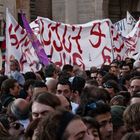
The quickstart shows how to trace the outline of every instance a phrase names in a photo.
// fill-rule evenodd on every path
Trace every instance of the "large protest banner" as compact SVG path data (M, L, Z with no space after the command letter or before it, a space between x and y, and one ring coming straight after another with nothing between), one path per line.
M139 56L140 52L140 46L139 48L140 44L140 19L136 24L132 31L124 38L123 38L125 46L129 49L126 51L126 55L130 57L133 57L135 59L139 59L140 55Z
M117 58L121 59L125 55L121 52L124 48L124 43L123 43L113 25L109 19L93 21L85 24L71 25L52 21L46 18L40 17L39 16L37 20L39 25L40 31L40 40L43 45L45 50L47 54L52 56L51 61L60 66L60 67L66 64L78 65L84 69L89 69L89 67L94 66L100 67L102 64L107 63L105 64L110 63L113 59Z
M7 9L6 12L6 67L5 65L7 75L10 70L9 69L9 63L11 59L17 59L19 61L21 69L21 72L26 73L24 72L31 71L38 71L41 67L40 63L39 65L39 60L37 56L30 40L27 35L26 31L21 27Z
M124 58L126 50L124 43L121 37L116 30L112 23L109 19L93 21L85 24L71 25L52 21L46 18L38 17L38 19L31 23L31 27L41 44L42 44L46 54L51 56L51 61L57 65L61 67L65 64L77 65L84 69L88 69L92 66L100 67L104 63L108 64L114 59L118 59L120 60ZM32 45L31 40L24 29L17 23L10 13L7 13L6 30L6 47L7 45L6 52L6 64L9 64L10 59L17 59L20 63L22 72L30 71L36 71L40 69L39 59L38 58ZM8 65L6 65L6 71L10 72Z

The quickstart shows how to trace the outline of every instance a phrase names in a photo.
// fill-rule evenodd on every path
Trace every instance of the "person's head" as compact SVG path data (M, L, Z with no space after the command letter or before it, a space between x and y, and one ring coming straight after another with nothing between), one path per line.
M131 129L135 132L139 131L140 129L140 103L136 103L134 104L133 104L127 107L125 111L124 112L123 116L125 124L128 130Z
M115 96L118 91L119 93L119 86L117 82L113 80L109 80L103 84L103 87L109 92L111 97L114 97Z
M140 92L137 92L136 94L131 97L130 104L140 103Z
M121 68L120 71L120 75L123 76L129 74L131 70L131 65L129 64L124 63Z
M1 114L0 117L0 139L4 138L2 139L4 140L8 140L8 137L12 136L14 140L14 136L15 137L21 136L23 134L24 130L23 126L18 122L14 121L16 122L10 122L9 117L7 115L3 114Z
M14 70L20 71L20 66L18 60L14 59L15 60L10 60L10 70L12 71L16 71Z
M44 72L46 79L48 77L57 78L57 69L55 64L52 63L48 65L44 68Z
M32 120L33 118L33 120L37 118L41 118L46 115L49 113L47 112L53 112L56 108L56 107L60 106L60 101L57 96L47 92L42 92L42 93L36 96L33 100L31 104Z
M112 122L113 124L113 136L114 136L113 140L120 140L126 132L126 129L124 125L123 117L123 113L126 107L117 105L115 105L111 107Z
M28 118L29 118L29 103L25 100L21 98L17 98L19 99L15 99L11 104L9 107L9 112L11 112L11 116L12 115L18 120L24 120Z
M115 75L116 76L118 76L119 72L118 66L112 65L111 67L110 65L109 73L111 73Z
M85 79L81 77L77 76L69 78L70 83L71 81L72 89L71 100L74 102L79 104L80 102L80 96L85 85Z
M45 83L48 89L48 92L52 93L56 93L57 81L58 83L57 79L52 78L48 77L50 78L46 78L46 82Z
M140 132L134 132L136 133L132 132L130 133L128 133L125 135L124 136L121 140L140 140Z
M91 78L96 80L97 76L97 73L98 71L96 67L91 67L90 70L90 76Z
M133 69L137 71L140 71L140 60L136 60L133 64Z
M62 69L62 71L64 71L68 73L72 76L74 75L73 70L73 66L69 64L65 64Z
M140 91L140 76L135 76L137 77L133 77L130 81L130 89L129 90L132 97L135 93Z
M113 130L112 119L110 110L110 106L102 101L100 100L98 101L91 101L85 105L83 105L79 106L78 111L77 109L77 114L81 115L82 116L87 116L94 117L97 122L99 123L100 129L101 139L104 140L112 140L113 136Z
M111 99L110 104L111 106L116 105L125 106L125 100L124 96L121 95L117 95L115 96Z
M85 104L91 100L91 99L94 100L102 100L106 103L109 103L111 98L109 92L103 88L98 88L94 86L89 86L91 87L86 87L83 89L80 99L81 97L81 104Z
M126 91L121 91L116 94L119 95L120 95L124 97L124 100L125 106L129 105L131 97L130 92Z
M42 92L47 92L48 90L46 85L43 81L37 80L36 80L32 86L33 98L37 95L41 93Z
M99 86L102 86L103 78L104 75L105 77L106 73L106 72L102 70L98 70L97 75L96 81L97 81Z
M85 87L88 87L93 86L98 87L98 82L94 79L88 79L90 80L86 80Z
M48 116L43 119L42 120L39 124L37 130L39 131L38 135L36 132L37 138L37 140L58 140L56 139L63 140L93 140L93 138L92 136L88 134L86 125L84 123L80 117L69 112L65 110L55 110L57 111L48 114Z
M33 95L33 86L36 80L32 79L28 79L27 81L26 79L24 86L23 85L23 90L27 93L27 97L26 100L30 101Z
M71 97L72 91L72 87L70 82L69 81L64 79L63 81L58 81L57 86L56 94L63 95L68 98L70 99Z
M99 126L98 122L93 118L88 116L84 117L82 119L87 127L88 131L88 133L94 136L95 137L94 140L100 140L100 137Z
M24 75L25 81L31 79L32 79L36 80L37 78L34 72L28 71L30 72L26 72Z
M20 91L20 87L17 81L18 80L12 79L8 79L4 81L1 86L1 93L4 94L10 94L16 97L18 96Z
M72 110L72 108L70 100L66 97L65 96L56 94L56 95L59 99L61 103L61 106L70 111Z

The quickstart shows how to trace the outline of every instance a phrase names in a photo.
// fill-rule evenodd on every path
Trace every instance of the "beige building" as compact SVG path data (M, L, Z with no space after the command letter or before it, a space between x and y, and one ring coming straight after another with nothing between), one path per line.
M20 10L22 9L26 15L27 19L30 21L34 20L37 16L47 17L56 21L58 21L72 24L75 23L75 24L84 23L93 20L106 18L110 18L114 22L119 20L125 17L126 16L126 12L127 10L134 15L135 18L138 18L140 15L140 0L0 0L0 21L2 22L3 19L5 19L5 11L6 7L8 7L10 11L16 19L20 22L21 22L20 15ZM2 31L2 24L0 24L0 31Z

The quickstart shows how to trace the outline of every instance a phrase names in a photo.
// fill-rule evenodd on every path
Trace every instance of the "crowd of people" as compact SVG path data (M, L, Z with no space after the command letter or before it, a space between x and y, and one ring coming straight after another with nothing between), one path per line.
M33 72L29 71L24 74L20 72L20 66L17 60L10 60L10 74L6 75L4 73L4 68L0 70L0 140L140 140L140 67L140 60L135 60L131 58L127 58L122 61L114 60L108 65L103 64L100 68L93 66L88 70L83 70L76 65L66 64L61 68L52 63L46 66L43 66L41 70L37 72Z

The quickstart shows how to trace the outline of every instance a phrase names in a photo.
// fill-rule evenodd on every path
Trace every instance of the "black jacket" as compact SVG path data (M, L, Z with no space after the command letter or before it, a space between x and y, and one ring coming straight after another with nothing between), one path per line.
M3 106L6 107L13 101L16 99L13 95L9 94L2 94L1 98L0 99Z

